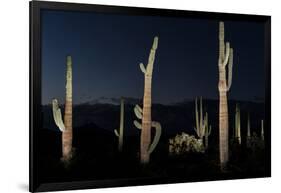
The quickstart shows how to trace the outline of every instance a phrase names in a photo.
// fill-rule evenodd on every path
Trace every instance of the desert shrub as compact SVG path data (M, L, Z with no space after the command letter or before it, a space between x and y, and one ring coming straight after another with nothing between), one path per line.
M202 139L198 139L194 136L193 135L189 135L183 132L182 134L178 134L173 138L169 139L169 151L170 155L177 155L184 154L190 152L197 152L202 153L205 151Z

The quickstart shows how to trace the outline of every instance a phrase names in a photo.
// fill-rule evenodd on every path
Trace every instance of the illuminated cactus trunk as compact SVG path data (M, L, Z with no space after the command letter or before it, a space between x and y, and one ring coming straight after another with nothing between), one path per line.
M124 100L125 99L121 98L120 111L120 122L119 133L116 129L114 130L115 134L118 138L118 148L119 152L121 152L123 148L123 140L124 124Z
M139 107L141 106L136 105L134 109L135 114L138 118L142 120L142 121L141 125L136 119L134 122L135 126L140 129L141 129L140 152L140 162L143 164L149 163L150 155L153 151L158 143L159 140L161 135L161 127L160 123L151 120L151 93L152 79L153 67L155 56L156 51L158 44L158 37L155 37L154 40L150 53L147 66L145 68L143 63L140 64L140 68L142 72L143 72L145 76L144 83L144 91L143 104L143 108ZM156 131L155 136L152 143L151 142L151 127L154 127Z
M63 155L63 160L69 160L72 156L72 139L73 135L72 128L72 60L71 56L67 56L67 62L66 81L66 93L65 110L64 121L66 130L62 133Z
M153 46L150 52L148 63L146 69L144 84L144 88L143 107L143 117L142 122L141 141L141 145L140 149L141 153L141 163L145 163L149 162L149 158L150 154L148 152L149 146L151 142L151 95L152 77L154 60L158 42L158 37L154 38Z
M59 108L57 99L53 99L52 103L53 105L53 115L55 122L58 127L62 132L62 161L65 162L69 161L72 157L72 61L71 56L67 56L67 60L66 81L66 92L65 109L64 122L63 122L60 108Z
M241 124L240 113L240 109L238 104L236 104L236 108L235 119L235 140L237 140L240 145L241 143Z
M224 40L224 23L220 21L219 26L219 57L218 61L219 75L219 81L218 85L219 95L219 141L220 157L220 161L221 169L224 170L227 164L229 157L229 131L228 114L227 93L229 90L231 86L232 80L232 76L233 54L233 50L230 46L229 42L225 43ZM226 66L228 63L228 82L226 79Z

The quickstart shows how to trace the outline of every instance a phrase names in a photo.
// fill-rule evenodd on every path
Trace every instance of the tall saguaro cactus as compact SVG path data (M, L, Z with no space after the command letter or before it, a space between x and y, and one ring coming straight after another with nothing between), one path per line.
M209 148L208 147L208 138L211 132L211 125L208 124L208 113L206 112L204 116L203 110L202 97L200 97L200 103L199 105L200 107L198 111L197 97L195 100L195 115L196 127L194 129L198 137L203 141L203 138L205 138L205 149Z
M125 99L121 98L120 111L120 122L119 133L116 129L114 130L115 134L118 138L118 148L119 152L121 152L123 148L123 140L124 124L124 100Z
M236 108L235 119L235 140L237 140L240 145L241 143L241 125L240 112L240 108L238 104L236 104Z
M72 60L71 56L67 56L67 60L66 81L66 92L65 107L64 122L63 122L60 108L59 108L57 99L53 99L52 101L53 109L53 115L55 122L58 127L62 132L62 161L66 162L70 160L72 157L72 105Z
M224 24L223 22L219 22L219 60L218 58L219 77L218 87L219 93L219 141L220 155L220 159L221 169L224 170L227 164L229 157L229 130L228 111L227 96L227 92L230 90L232 82L232 77L233 55L233 50L230 46L230 43L228 42L225 43L224 38ZM228 80L227 82L226 75L226 67L228 63Z
M134 122L135 126L141 130L140 153L140 162L144 164L148 163L150 158L150 155L157 145L161 135L161 127L160 123L153 121L151 121L151 94L152 78L153 68L156 50L158 45L158 37L154 37L152 48L151 48L147 66L145 67L143 63L140 63L140 68L142 72L143 72L145 77L144 82L144 84L143 108L142 108L138 105L135 106L134 111L137 117L137 118L142 120L142 121L141 125L136 119ZM154 127L156 130L155 136L152 143L151 142L151 127Z

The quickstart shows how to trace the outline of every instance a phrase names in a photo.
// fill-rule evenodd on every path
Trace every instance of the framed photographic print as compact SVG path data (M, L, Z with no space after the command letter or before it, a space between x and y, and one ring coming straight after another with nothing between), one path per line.
M271 177L271 73L271 58L270 16L217 13L176 10L111 6L50 2L30 1L30 192L125 186L250 178Z

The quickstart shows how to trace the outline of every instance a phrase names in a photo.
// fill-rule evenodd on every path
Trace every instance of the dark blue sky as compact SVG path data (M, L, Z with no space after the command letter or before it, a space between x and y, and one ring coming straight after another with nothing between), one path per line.
M52 98L57 98L64 104L65 84L66 55L71 55L73 59L73 103L79 103L104 96L120 98L120 96L142 98L144 77L139 68L140 61L146 64L154 36L159 36L159 42L154 65L152 93L154 103L168 103L179 102L185 99L193 99L197 96L203 96L203 98L218 98L217 84L218 80L218 20L210 20L179 18L136 16L91 13L87 12L68 12L43 10L42 16L42 104L50 103ZM229 97L233 99L246 100L254 100L258 98L264 99L265 82L264 61L264 23L233 21L225 21L226 40L230 42L234 50L233 82Z

